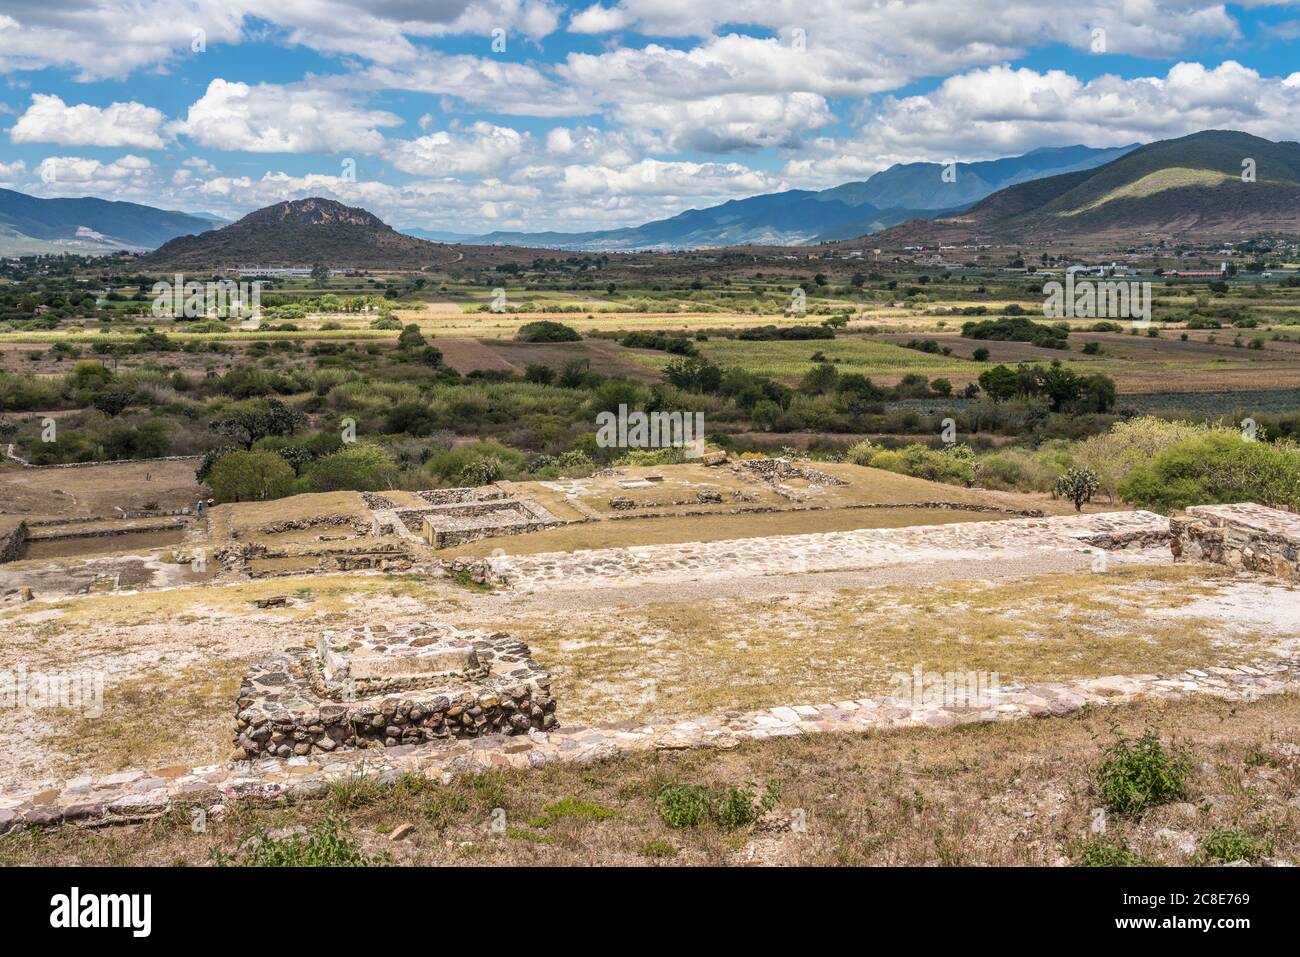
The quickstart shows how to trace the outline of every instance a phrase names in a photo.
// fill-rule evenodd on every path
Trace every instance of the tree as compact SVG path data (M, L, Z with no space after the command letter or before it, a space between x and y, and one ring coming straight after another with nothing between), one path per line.
M317 260L312 266L310 276L314 284L319 288L324 288L329 277L330 271L323 261Z
M1079 469L1072 469L1058 479L1054 488L1054 494L1067 498L1074 504L1077 512L1081 510L1082 504L1090 501L1100 488L1100 480L1096 473L1086 467Z
M231 407L225 416L213 420L208 427L212 430L228 437L249 450L259 439L271 436L292 435L304 420L303 414L289 407L279 400L274 398L245 403Z
M1015 397L1018 391L1019 380L1015 371L1004 365L998 365L981 373L978 379L980 387L988 397L996 401L1004 401Z
M411 323L404 327L398 338L398 347L405 351L413 351L426 345L425 340L417 324Z
M696 393L716 393L720 387L723 375L721 367L703 357L693 356L674 360L664 368L664 377L667 382L677 388Z
M133 398L133 391L123 388L112 388L96 394L92 401L93 407L112 419L126 410Z
M208 474L208 484L218 502L241 502L270 500L291 494L295 486L295 477L292 467L276 453L264 451L251 452L233 452L218 459Z

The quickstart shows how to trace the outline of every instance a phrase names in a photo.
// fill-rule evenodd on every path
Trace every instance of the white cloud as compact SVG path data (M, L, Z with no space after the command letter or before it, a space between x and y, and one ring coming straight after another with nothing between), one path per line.
M14 143L49 142L63 145L160 149L166 145L159 131L165 118L161 111L137 102L119 102L103 108L85 104L68 106L59 96L39 94L33 94L31 105L8 132Z
M0 183L9 186L16 186L25 178L26 170L26 164L21 159L10 163L0 163Z
M570 31L595 34L630 29L654 37L710 37L722 24L743 24L766 28L787 38L802 29L809 52L832 50L853 52L869 62L881 58L907 64L913 75L925 75L1012 56L1031 45L1057 41L1084 50L1091 49L1094 29L1105 29L1108 52L1155 56L1175 54L1198 38L1235 39L1240 35L1233 18L1217 0L1087 0L1067 6L1042 0L913 0L901 3L875 0L734 0L724 5L672 0L620 0L615 5L591 5L570 20Z
M329 54L359 56L382 64L417 59L423 51L407 38L489 34L496 27L537 42L556 30L559 20L558 6L551 0L442 0L426 3L403 0L373 0L361 6L347 0L281 0L273 5L250 0L59 0L6 0L5 14L0 15L0 72L55 67L75 69L83 80L124 77L140 69L162 69L179 57L198 55L194 50L199 30L209 53L214 45L239 43L259 29L258 21L270 22L285 41Z
M327 89L260 84L252 86L219 78L212 80L202 98L190 106L186 118L173 124L172 131L186 135L207 148L250 152L329 153L349 152L374 153L383 149L384 137L377 127L401 125L402 119L390 113L354 107L344 96Z
M949 78L927 95L887 99L865 120L857 137L813 141L804 155L787 164L785 174L806 184L830 185L867 174L895 162L960 160L973 161L1023 153L1039 147L1081 144L1103 147L1175 137L1206 129L1236 129L1274 140L1293 138L1300 123L1300 74L1283 79L1266 77L1232 60L1211 69L1193 61L1175 64L1165 76L1125 78L1106 74L1085 82L1061 70L1038 71L1002 65L967 72Z
M783 95L754 95L734 94L697 100L621 103L613 108L614 117L626 127L658 134L659 140L648 140L666 151L679 152L690 150L712 153L724 153L778 146L796 147L802 134L833 122L835 118L820 95L797 92Z
M39 183L35 190L44 195L81 195L106 193L114 198L138 198L146 195L153 180L154 165L144 157L128 154L108 163L90 158L67 156L54 156L43 159L33 171Z
M401 171L428 176L442 176L464 173L487 174L502 172L521 156L529 144L530 138L513 129L478 121L464 134L440 131L409 141L396 141L390 144L389 160Z

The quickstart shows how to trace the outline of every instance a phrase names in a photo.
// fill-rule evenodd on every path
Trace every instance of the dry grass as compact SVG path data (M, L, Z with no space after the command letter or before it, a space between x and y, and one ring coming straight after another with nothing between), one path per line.
M484 622L520 635L554 677L563 721L573 724L702 714L858 698L890 693L893 675L913 670L998 672L1003 683L1180 670L1229 658L1239 660L1275 642L1278 636L1266 628L1251 629L1217 618L1167 614L1217 592L1231 574L1203 567L1173 566L1044 576L1019 582L955 581L836 592L804 593L756 599L726 598L592 608L560 625L545 611L506 621L487 617Z
M235 503L213 507L208 514L209 527L212 538L218 540L231 537L232 532L238 532L241 538L262 538L255 534L256 530L273 523L294 520L305 520L328 515L348 515L369 522L369 512L358 492L327 492L302 494L264 502ZM311 534L324 534L330 532L329 528L322 527Z
M0 464L0 509L7 513L27 517L113 516L115 505L130 510L142 509L146 503L156 502L164 510L192 506L204 493L195 480L196 459L182 461L122 462L69 469L26 469L10 463Z
M92 718L64 712L56 745L67 759L58 772L68 777L91 773L105 773L126 768L156 768L163 765L190 766L227 759L231 751L231 706L249 661L235 657L225 657L177 670L157 671L105 687L102 716Z
M87 831L73 827L19 831L0 838L0 864L162 865L206 863L214 850L233 855L248 836L273 828L314 824L330 811L343 817L352 840L369 854L387 854L398 864L516 866L539 865L942 865L1043 866L1079 860L1096 802L1088 776L1116 729L1134 737L1149 727L1191 743L1197 764L1190 803L1156 807L1135 818L1111 818L1105 839L1157 864L1192 863L1196 853L1176 845L1193 845L1216 827L1232 827L1272 841L1274 857L1295 861L1300 851L1300 809L1288 801L1300 786L1300 762L1293 756L1300 719L1300 697L1291 694L1243 706L1203 699L1082 712L1076 716L975 726L953 731L912 730L861 735L815 735L745 745L733 751L664 752L623 757L591 766L555 765L533 772L496 772L444 786L410 778L391 788L345 785L321 801L269 806L243 801L196 834L185 812L137 825ZM780 796L769 822L729 830L712 825L673 830L658 817L655 800L665 784L685 782L720 787L779 785ZM416 825L413 834L397 844L383 837L402 822ZM496 806L505 809L507 830L494 834L487 825ZM793 833L785 823L798 817L807 829Z
M436 552L439 558L489 555L499 548L503 554L521 555L643 545L725 540L758 536L805 534L871 528L889 528L1001 519L1003 515L935 509L836 509L830 509L730 515L708 514L595 522L565 526L524 535L485 539Z

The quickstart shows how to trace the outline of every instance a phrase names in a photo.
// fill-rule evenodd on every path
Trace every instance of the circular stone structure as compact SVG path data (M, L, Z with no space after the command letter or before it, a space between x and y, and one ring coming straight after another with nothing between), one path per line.
M556 727L555 702L550 693L550 677L532 658L527 644L503 632L462 631L446 624L419 624L396 629L373 625L341 632L323 631L313 646L290 649L256 663L244 677L236 707L236 745L249 757L306 755L316 751L415 744L450 737L472 737L492 733L516 734Z

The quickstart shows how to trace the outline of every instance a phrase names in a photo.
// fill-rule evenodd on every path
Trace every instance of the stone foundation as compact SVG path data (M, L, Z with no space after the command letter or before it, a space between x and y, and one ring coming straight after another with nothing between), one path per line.
M495 733L512 734L555 728L555 702L550 693L550 677L532 658L526 644L504 633L459 630L445 625L418 625L392 632L381 626L342 632L324 632L312 648L296 648L256 663L245 677L237 703L236 746L249 757L269 756L288 757L345 749L398 746Z
M1292 581L1300 581L1300 515L1251 503L1227 505L1194 506L1187 509L1184 515L1172 518L1170 522L1172 536L1171 547L1175 558L1199 559L1257 572L1267 573Z
M28 535L28 525L24 522L20 522L17 526L4 533L0 533L0 563L3 563L16 560L22 552Z
M411 519L419 519L421 536L432 548L444 548L488 538L529 533L554 526L560 521L539 504L524 498L503 497L475 501L449 502L408 513L396 512L408 526Z

